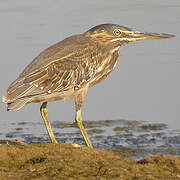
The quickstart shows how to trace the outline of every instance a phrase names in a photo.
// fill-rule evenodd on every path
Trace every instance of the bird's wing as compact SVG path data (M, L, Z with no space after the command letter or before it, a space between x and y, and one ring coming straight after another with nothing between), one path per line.
M87 57L80 60L74 59L72 57L68 57L70 58L58 61L57 61L51 64L45 68L41 71L38 71L32 74L25 77L23 82L25 83L23 84L29 84L35 86L39 89L43 90L45 92L51 93L59 91L65 91L71 88L75 88L75 90L79 89L80 88L86 83L87 83L94 74L94 65L89 63L90 57Z
M21 74L18 79L13 82L8 89L5 97L4 98L4 102L8 103L14 101L18 99L26 98L47 93L52 93L56 91L60 92L61 91L65 91L70 88L78 89L82 87L84 83L90 80L90 78L94 75L95 71L95 64L91 62L94 61L95 51L96 51L94 47L86 43L80 43L82 44L75 43L72 49L67 49L68 53L64 54L63 50L57 51L48 56L44 56L46 63L42 63L42 66L39 65L35 66L37 64L42 60L43 54L39 56L39 62L38 58L29 65ZM50 47L47 51L51 51ZM59 52L62 51L63 53Z
M72 36L63 40L63 41L57 43L53 45L46 49L37 56L24 70L20 75L19 77L24 77L28 75L32 74L38 71L40 71L44 68L45 68L54 62L59 62L64 60L65 59L71 59L74 61L79 61L83 60L86 55L87 57L88 49L91 50L91 45L90 44L84 36L80 35L75 35L77 36Z

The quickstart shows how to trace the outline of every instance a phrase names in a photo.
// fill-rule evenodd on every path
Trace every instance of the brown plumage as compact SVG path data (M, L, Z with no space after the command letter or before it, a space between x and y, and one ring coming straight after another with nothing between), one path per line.
M46 109L46 105L48 101L62 100L75 99L77 113L76 117L77 125L79 118L81 122L80 112L83 101L89 87L95 85L109 75L116 66L119 55L119 49L122 45L139 40L146 39L156 39L173 37L174 35L149 33L141 33L122 26L111 24L103 24L93 28L82 34L69 37L58 43L48 48L38 55L25 69L19 76L9 87L7 90L7 94L3 97L3 101L7 104L7 109L15 111L18 110L28 103L35 102L40 102L44 104L41 108L41 113L43 117L42 108ZM92 147L92 146L81 123L79 127L83 135L88 146ZM52 142L56 141L51 136L52 132L49 132L48 127L46 126Z

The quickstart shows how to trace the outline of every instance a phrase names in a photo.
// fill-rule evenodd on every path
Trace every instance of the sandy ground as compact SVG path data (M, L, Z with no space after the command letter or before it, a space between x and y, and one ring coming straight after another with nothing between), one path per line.
M177 158L166 156L159 156L149 157L145 159L137 161L130 159L130 154L124 149L116 151L93 149L87 148L87 147L69 144L42 144L24 145L20 143L20 145L4 144L0 144L0 180L19 180L26 179L53 180L58 179L67 180L76 179L81 180L86 179L91 180L95 179L100 180L111 179L124 180L128 179L137 180L156 180L154 179L163 180L173 180L180 179L180 159L178 156Z

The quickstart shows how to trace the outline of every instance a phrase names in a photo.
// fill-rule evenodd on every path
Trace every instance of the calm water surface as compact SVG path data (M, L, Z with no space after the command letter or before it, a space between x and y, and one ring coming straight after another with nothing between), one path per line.
M1 55L0 68L1 96L5 94L6 89L30 61L44 49L70 35L81 33L95 25L103 23L114 23L130 27L139 31L144 31L175 34L177 37L168 40L144 41L128 45L121 48L120 52L121 56L117 68L107 80L89 90L83 109L83 116L85 120L92 122L99 122L99 120L112 120L121 119L129 121L142 121L147 123L164 124L168 125L165 129L170 135L174 132L180 130L180 85L179 81L180 73L180 53L179 49L180 45L180 0L168 1L161 0L141 1L129 1L121 0L112 2L103 0L86 2L82 0L72 1L71 3L68 1L24 1L20 0L8 1L4 1L0 0L0 20L1 24L0 37ZM15 137L11 133L18 130L16 138L20 137L26 133L33 135L46 136L46 131L40 116L39 110L40 104L31 104L16 112L6 112L6 106L1 102L0 107L1 118L0 123L0 139ZM59 122L72 123L74 119L74 101L64 102L60 101L48 104L49 118L52 123ZM112 131L105 126L103 132L103 136L114 136ZM125 127L123 123L119 125L109 123L113 130L117 126ZM61 128L57 129L54 124L55 131L60 138L61 135ZM121 145L127 146L134 143L127 143L121 141ZM74 130L66 129L70 133ZM107 144L112 141L107 139ZM21 135L21 128L24 130Z

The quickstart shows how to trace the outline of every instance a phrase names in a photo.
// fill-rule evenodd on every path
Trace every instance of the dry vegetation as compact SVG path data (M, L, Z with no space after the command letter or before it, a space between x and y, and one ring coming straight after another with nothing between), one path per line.
M72 145L64 144L36 144L32 145L0 145L0 180L12 180L33 179L46 180L60 179L64 180L71 179L76 179L81 180L86 179L90 180L93 179L97 179L101 180L110 179L137 180L156 180L154 179L163 180L170 180L180 179L180 158L176 158L165 156L159 156L151 157L139 161L131 160L125 153L127 152L122 152L103 150L97 150L99 149L92 150L89 148L81 146L82 147L76 147Z

